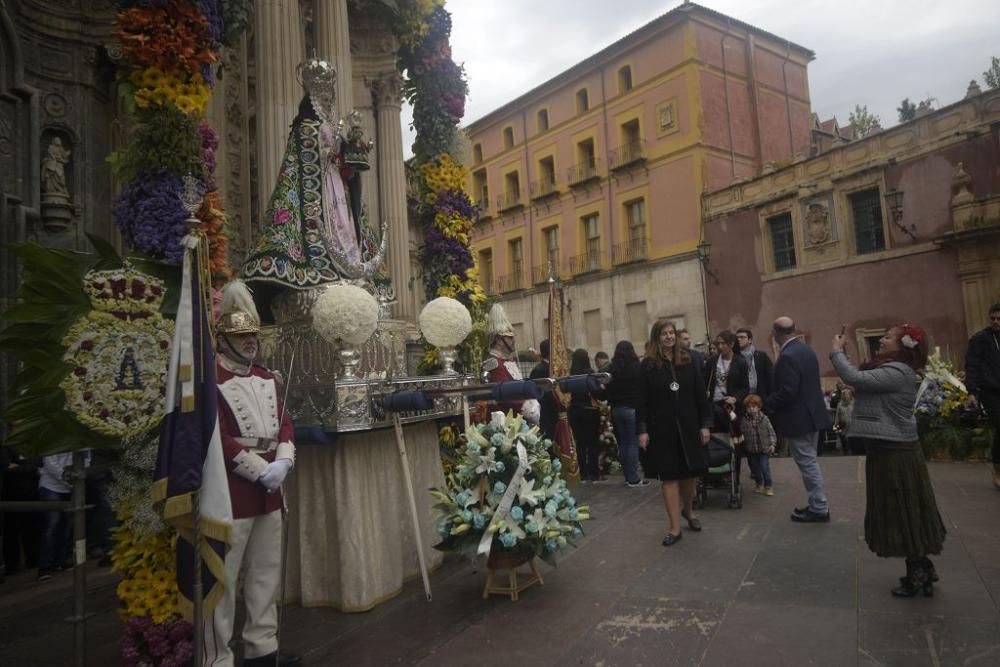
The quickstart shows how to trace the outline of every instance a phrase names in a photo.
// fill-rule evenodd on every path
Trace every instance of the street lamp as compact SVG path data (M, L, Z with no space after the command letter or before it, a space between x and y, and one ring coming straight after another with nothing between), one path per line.
M893 224L901 231L909 236L914 242L918 239L913 232L915 225L911 224L908 228L902 223L903 213L903 203L904 191L893 189L886 192L884 196L887 206L891 212Z
M697 255L698 259L702 266L706 274L710 275L714 279L715 284L719 284L719 280L717 274L709 268L711 244L703 240L696 246Z

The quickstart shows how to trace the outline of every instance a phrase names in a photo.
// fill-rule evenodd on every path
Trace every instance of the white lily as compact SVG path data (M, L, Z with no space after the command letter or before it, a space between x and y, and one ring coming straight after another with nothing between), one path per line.
M545 488L534 488L534 480L525 478L521 482L520 488L518 492L518 496L522 502L526 503L532 506L537 505L545 500Z

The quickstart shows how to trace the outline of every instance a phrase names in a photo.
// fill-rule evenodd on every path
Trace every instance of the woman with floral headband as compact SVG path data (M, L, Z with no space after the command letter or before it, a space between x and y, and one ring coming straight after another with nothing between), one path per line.
M881 339L875 357L858 369L848 360L844 351L845 335L835 335L830 358L840 377L854 388L856 396L848 436L862 440L867 451L865 538L870 549L880 557L902 557L906 559L906 576L900 578L901 585L891 591L897 597L931 596L938 577L928 555L941 553L946 532L938 511L927 468L918 439L916 421L913 409L920 380L917 374L927 363L927 338L925 332L915 325L904 324L891 327Z

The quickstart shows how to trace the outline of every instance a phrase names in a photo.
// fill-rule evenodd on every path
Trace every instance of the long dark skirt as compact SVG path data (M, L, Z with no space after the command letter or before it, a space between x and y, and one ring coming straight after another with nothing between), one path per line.
M924 458L919 443L902 443L871 439L865 439L866 453L866 490L865 539L870 549L880 557L905 557L916 558L941 552L945 538L946 530L940 516Z

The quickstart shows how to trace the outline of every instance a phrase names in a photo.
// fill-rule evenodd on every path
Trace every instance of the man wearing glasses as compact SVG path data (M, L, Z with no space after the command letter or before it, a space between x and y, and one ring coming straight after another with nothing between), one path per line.
M989 312L989 325L972 336L968 344L965 362L966 384L969 395L969 403L974 406L979 404L984 409L994 430L994 440L992 450L993 484L1000 491L1000 302L991 305Z

